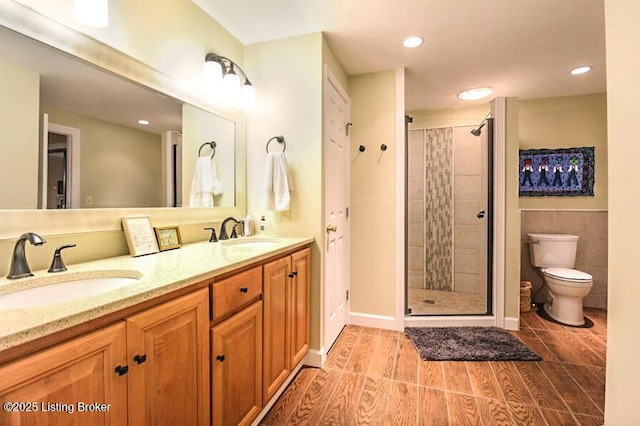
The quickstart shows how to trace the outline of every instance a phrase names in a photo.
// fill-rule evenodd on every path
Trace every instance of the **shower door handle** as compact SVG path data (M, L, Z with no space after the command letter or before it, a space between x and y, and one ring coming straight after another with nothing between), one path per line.
M479 212L478 212L476 216L477 218L482 219L485 217L485 211L483 210Z

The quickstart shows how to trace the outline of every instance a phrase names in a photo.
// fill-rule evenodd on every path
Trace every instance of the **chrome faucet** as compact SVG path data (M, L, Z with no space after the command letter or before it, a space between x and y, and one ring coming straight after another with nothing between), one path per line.
M222 225L221 223L221 228L218 239L221 240L226 240L230 238L237 238L236 226L242 222L238 219L234 217L230 216L223 220ZM226 229L226 224L231 221L235 222L235 226L234 224L232 231L231 236L228 236Z
M25 244L28 240L32 245L39 246L46 242L44 239L37 234L29 232L21 235L16 242L13 252L9 275L6 277L9 279L16 279L26 277L33 276L28 265L25 253Z

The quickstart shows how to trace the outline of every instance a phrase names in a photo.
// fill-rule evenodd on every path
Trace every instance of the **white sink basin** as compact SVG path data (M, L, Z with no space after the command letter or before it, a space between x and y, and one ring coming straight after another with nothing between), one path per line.
M0 295L0 311L46 306L94 296L134 284L143 275L136 271L119 271L97 271L72 273L56 276L46 276L20 282L16 281L16 285L27 285L30 287Z
M278 246L280 243L278 240L266 238L240 238L236 239L232 239L221 241L224 246L240 248L269 248Z

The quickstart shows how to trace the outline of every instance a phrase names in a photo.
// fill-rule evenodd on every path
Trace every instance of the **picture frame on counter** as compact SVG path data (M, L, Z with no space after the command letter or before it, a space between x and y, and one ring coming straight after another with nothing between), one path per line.
M135 257L159 252L159 248L149 216L124 216L122 219L122 224L131 256Z
M161 251L173 249L181 247L182 243L180 232L178 226L166 226L162 227L155 227L155 232L159 249Z

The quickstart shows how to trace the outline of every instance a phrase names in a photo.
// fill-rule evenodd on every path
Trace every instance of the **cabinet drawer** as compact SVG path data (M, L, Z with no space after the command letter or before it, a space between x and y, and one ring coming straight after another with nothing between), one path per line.
M229 315L259 298L262 293L262 267L259 266L226 279L213 283L211 292L213 312L213 320L216 321Z

